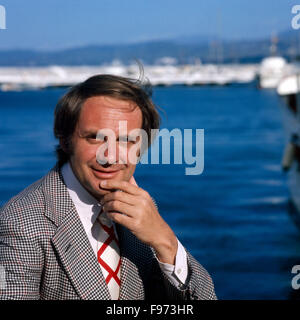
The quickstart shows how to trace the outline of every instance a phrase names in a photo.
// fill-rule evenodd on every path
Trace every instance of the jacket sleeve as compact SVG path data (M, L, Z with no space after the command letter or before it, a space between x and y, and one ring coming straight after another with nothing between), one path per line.
M32 238L25 232L20 215L11 215L7 214L3 211L0 211L0 263L2 274L2 282L0 286L0 300L32 300L39 299L39 290L42 266L41 255L37 245Z
M151 293L147 295L152 300L216 300L217 298L215 293L213 281L208 273L198 261L187 251L188 271L188 277L186 283L182 287L178 288L173 285L169 280L167 276L161 270L159 266L157 261L154 261L153 266L153 276L151 284Z

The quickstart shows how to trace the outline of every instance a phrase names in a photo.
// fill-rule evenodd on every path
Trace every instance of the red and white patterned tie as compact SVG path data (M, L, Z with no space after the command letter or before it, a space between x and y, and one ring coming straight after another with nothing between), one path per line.
M100 245L97 254L97 258L100 265L111 296L112 300L116 300L119 298L120 286L120 270L121 262L120 253L119 242L116 235L112 221L106 217L106 214L101 210L101 211L98 217L98 221L101 227L99 233L98 240Z

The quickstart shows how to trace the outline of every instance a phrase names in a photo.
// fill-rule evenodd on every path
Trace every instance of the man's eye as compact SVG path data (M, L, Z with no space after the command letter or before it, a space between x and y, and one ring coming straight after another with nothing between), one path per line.
M128 145L129 146L134 144L138 142L133 141L123 140L119 140L119 144L121 145L125 145L123 146Z
M96 143L97 141L96 136L89 136L85 138L87 139L87 140L92 143Z

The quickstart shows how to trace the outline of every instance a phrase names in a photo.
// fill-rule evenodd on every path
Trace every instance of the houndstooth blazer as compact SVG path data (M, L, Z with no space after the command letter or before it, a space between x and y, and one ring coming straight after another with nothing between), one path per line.
M59 167L55 166L47 175L24 190L19 194L11 199L0 211L0 266L5 268L6 287L0 287L0 299L46 299L50 300L65 299L89 299L106 300L111 298L99 264L65 185ZM216 299L213 283L207 271L187 252L189 272L189 278L186 286L179 289L174 286L161 271L154 254L153 249L139 241L135 236L124 227L117 225L117 230L120 242L121 260L121 277L120 300L136 300L169 299L173 300Z

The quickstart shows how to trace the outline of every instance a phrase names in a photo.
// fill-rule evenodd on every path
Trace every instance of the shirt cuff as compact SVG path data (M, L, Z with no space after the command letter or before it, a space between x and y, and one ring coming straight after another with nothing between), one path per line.
M160 262L156 256L156 258L162 271L163 271L171 283L172 283L177 287L181 288L185 285L188 274L187 254L184 248L177 238L178 246L175 262L175 266L167 263Z

